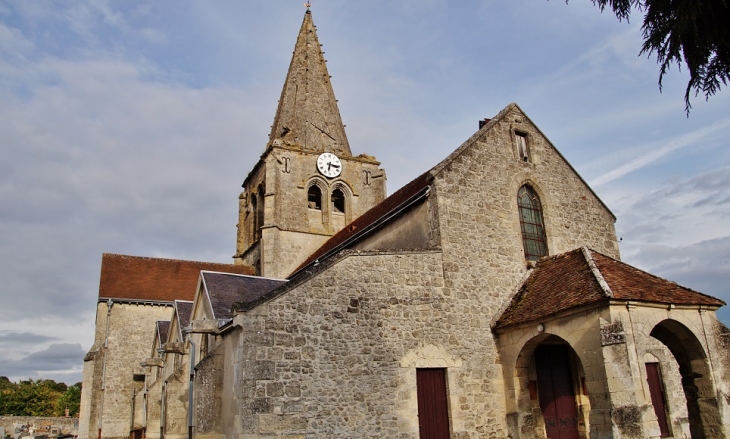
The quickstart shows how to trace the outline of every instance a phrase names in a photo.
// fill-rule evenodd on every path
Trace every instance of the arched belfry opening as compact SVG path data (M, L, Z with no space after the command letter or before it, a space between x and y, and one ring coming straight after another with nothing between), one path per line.
M322 209L322 192L320 188L315 183L308 188L307 195L308 208L321 211Z
M331 197L333 212L345 215L346 211L346 201L345 196L343 192L340 188L337 188L332 191Z
M715 388L707 355L696 335L688 328L677 321L668 319L661 322L652 329L650 335L666 346L677 361L688 412L690 434L693 439L708 438L724 438L722 421Z

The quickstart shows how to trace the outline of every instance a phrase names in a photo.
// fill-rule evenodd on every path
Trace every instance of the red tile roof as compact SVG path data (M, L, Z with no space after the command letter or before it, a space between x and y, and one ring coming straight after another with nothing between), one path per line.
M653 275L599 253L591 252L597 267L612 290L614 299L620 299L680 305L694 305L721 306L726 305L724 301L682 286L676 283Z
M177 299L184 300L193 300L199 276L201 270L205 270L244 274L255 274L251 266L168 259L131 256L104 253L102 259L99 293L99 299L112 299L136 301L158 301L171 302Z
M314 261L326 255L349 240L355 237L382 218L396 209L430 185L433 179L429 171L419 176L388 197L380 203L370 209L350 223L324 243L321 247L308 257L289 277L295 274Z
M541 259L530 275L496 323L495 329L544 319L554 314L574 308L614 300L622 300L653 303L719 307L726 304L720 300L681 286L673 282L655 276L599 253L585 248L580 248L569 252ZM593 262L597 270L595 275L590 266ZM605 280L606 289L600 284L599 278Z

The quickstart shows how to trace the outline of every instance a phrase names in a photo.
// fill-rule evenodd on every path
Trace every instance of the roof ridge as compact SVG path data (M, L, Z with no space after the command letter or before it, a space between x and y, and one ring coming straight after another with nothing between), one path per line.
M186 259L178 259L162 257L145 256L141 256L122 254L102 252L102 261L105 257L114 258L122 258L139 259L159 261L180 262L194 263L216 265L220 265L229 266L236 265L230 263L205 261Z
M589 266L591 272L597 281L601 289L608 298L613 298L614 295L610 287L600 271L596 265L589 248L585 246L581 246L580 249L585 259Z
M206 273L217 274L228 275L258 279L272 280L277 281L287 281L287 279L275 278L260 276L235 273L222 272L210 270L200 270L201 274Z
M602 257L609 259L617 263L627 267L633 270L640 272L653 278L663 282L667 282L675 285L681 288L691 292L705 297L710 299L717 300L725 304L727 303L723 300L705 293L701 292L678 283L678 282L655 275L649 272L636 267L632 265L599 252L592 250L596 253Z

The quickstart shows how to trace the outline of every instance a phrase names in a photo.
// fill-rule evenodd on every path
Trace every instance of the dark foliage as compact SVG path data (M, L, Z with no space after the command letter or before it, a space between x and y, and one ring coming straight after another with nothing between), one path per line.
M644 42L640 54L655 54L660 65L659 86L661 91L663 77L674 62L680 69L683 62L691 75L685 93L685 109L688 114L691 107L690 98L693 90L695 96L702 93L706 99L718 92L723 84L725 87L730 79L730 0L590 0L602 10L609 7L620 20L629 19L633 7L645 14L642 27Z
M66 407L72 416L78 415L81 390L81 382L68 387L65 383L58 383L53 380L23 380L13 384L5 377L0 377L0 415L12 414L18 416L64 416Z

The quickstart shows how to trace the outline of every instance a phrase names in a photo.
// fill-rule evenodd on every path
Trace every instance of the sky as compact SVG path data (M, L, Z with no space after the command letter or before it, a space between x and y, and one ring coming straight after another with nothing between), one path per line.
M0 374L12 379L49 378L70 383L81 381L82 359L92 344L102 252L231 263L235 250L238 197L243 179L263 152L303 14L303 0L125 1L96 0L56 1L0 0L0 279ZM724 90L712 98L695 97L689 118L683 110L687 71L672 68L659 91L656 58L641 55L641 16L635 12L629 24L597 9L589 0L461 0L457 2L442 0L313 0L312 11L353 153L376 155L387 173L389 194L440 161L478 130L478 120L492 117L511 102L517 102L616 215L622 261L730 302L730 92ZM724 324L730 324L727 306L717 313Z

